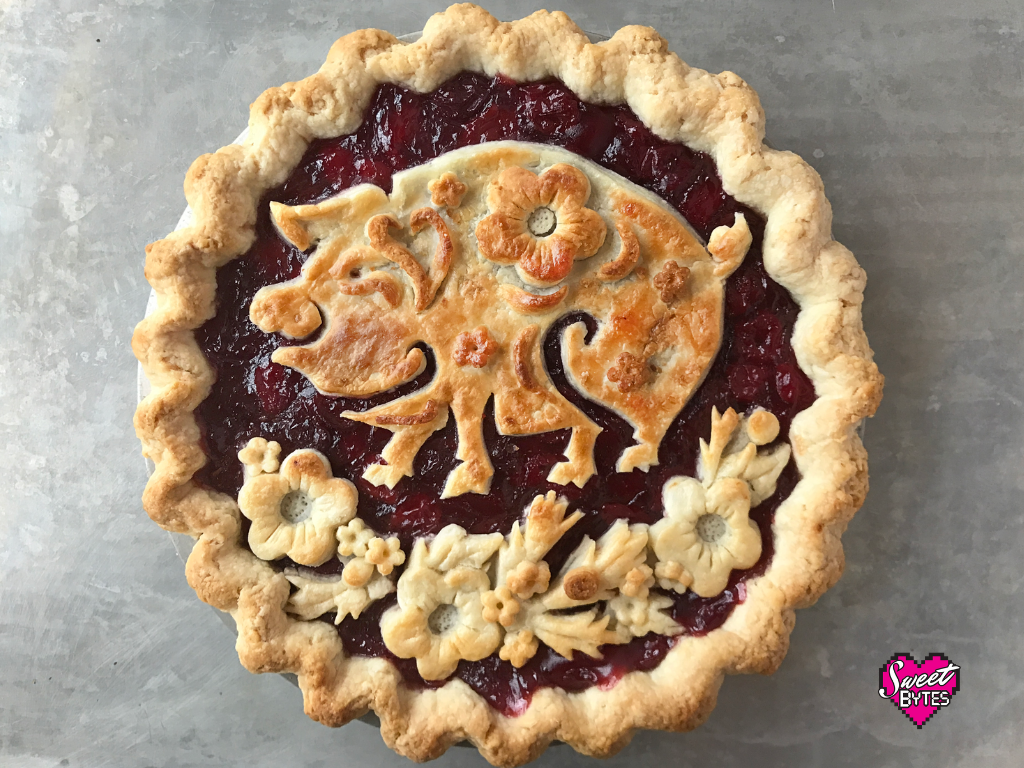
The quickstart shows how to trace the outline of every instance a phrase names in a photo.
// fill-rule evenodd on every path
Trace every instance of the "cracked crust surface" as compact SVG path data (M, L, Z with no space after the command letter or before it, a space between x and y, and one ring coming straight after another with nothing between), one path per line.
M459 5L431 18L420 41L406 45L384 31L362 30L339 39L317 75L266 92L253 104L247 142L199 158L188 172L184 192L195 214L193 225L147 247L146 276L159 296L159 308L137 327L132 346L154 388L137 410L135 423L145 454L157 465L144 493L145 510L163 527L199 537L187 564L188 581L203 600L233 615L239 630L237 647L243 664L254 672L296 672L309 716L328 725L340 725L372 708L380 716L382 737L395 750L418 761L434 757L467 738L495 765L517 765L536 757L556 738L589 755L610 755L626 744L637 727L687 731L709 715L725 673L774 671L785 654L796 608L811 604L840 577L843 561L840 536L867 491L866 455L854 429L876 409L883 386L860 322L865 276L848 250L831 239L831 212L818 175L798 157L763 146L763 114L755 93L734 73L711 74L686 66L651 28L626 26L605 43L592 44L564 14L539 12L517 22L501 23L476 6ZM720 628L702 637L682 637L658 668L626 675L614 687L569 694L553 687L538 690L523 715L504 717L458 679L437 690L410 691L387 660L345 656L335 629L324 622L296 620L284 611L292 588L287 578L251 554L240 542L240 512L234 499L196 486L190 478L206 462L193 412L208 393L214 377L191 332L215 312L216 268L245 252L253 241L257 202L264 191L284 181L312 139L353 132L377 84L388 81L426 92L463 70L505 74L519 81L558 77L583 100L627 104L657 134L713 156L727 193L767 217L763 259L768 273L791 292L801 309L791 341L801 367L814 382L817 400L793 420L789 439L802 480L775 513L775 554L766 574L747 583L747 597ZM395 380L421 368L422 358L386 361ZM737 245L729 240L708 245L713 256L726 263ZM526 352L516 375L531 376ZM437 287L423 282L423 296Z

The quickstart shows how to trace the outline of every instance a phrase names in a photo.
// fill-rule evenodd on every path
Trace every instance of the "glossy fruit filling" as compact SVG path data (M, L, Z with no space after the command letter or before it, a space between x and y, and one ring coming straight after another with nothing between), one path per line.
M455 522L472 533L507 532L535 496L554 489L586 514L547 556L554 574L585 534L597 539L617 518L651 524L662 516L661 486L673 475L695 475L699 438L710 436L710 408L746 410L760 405L778 416L785 441L793 416L814 402L813 385L798 366L789 339L799 309L787 291L766 275L761 255L764 218L725 194L711 157L656 137L627 107L585 104L558 81L525 84L467 73L451 79L429 95L390 85L379 86L356 133L313 143L287 182L267 194L259 209L256 240L249 252L218 270L217 315L196 332L197 341L216 371L216 384L197 412L208 462L194 477L198 483L236 497L244 479L237 452L255 435L279 441L284 452L313 447L327 456L336 475L353 480L359 492L358 515L379 534L397 534L408 552L413 540ZM429 439L416 459L415 477L402 479L393 490L368 484L360 475L378 456L392 433L342 418L344 410L365 410L421 388L433 377L433 359L418 378L387 393L362 400L323 396L300 374L269 361L274 348L294 342L262 332L248 320L249 304L259 288L296 277L307 255L284 243L270 223L268 202L314 203L358 183L371 182L390 192L392 174L464 145L508 139L557 144L588 158L654 192L676 208L705 240L716 226L733 224L735 212L744 212L755 239L747 258L727 283L724 342L707 378L670 428L651 472L615 473L614 462L631 440L632 428L620 418L576 393L564 377L557 341L561 328L582 316L566 315L543 341L548 372L561 392L603 428L596 445L597 473L583 489L546 482L551 466L562 459L568 431L521 437L500 436L487 414L483 430L495 470L490 493L439 499L444 480L456 463L455 419ZM542 645L537 655L519 670L496 657L460 664L455 674L501 711L512 716L525 710L534 691L548 685L574 692L594 685L611 686L626 672L653 668L666 656L674 640L653 634L624 645L604 646L601 660L578 654L570 662ZM674 594L673 617L692 635L704 634L720 626L745 595L745 581L764 572L773 555L772 520L779 503L789 495L798 478L792 462L780 479L776 494L750 512L762 531L763 553L754 568L734 573L726 590L714 598ZM418 676L414 660L396 659L383 644L378 625L380 615L395 602L393 595L374 604L357 620L348 617L337 627L347 653L390 658L411 687L434 686ZM318 570L337 573L337 559Z

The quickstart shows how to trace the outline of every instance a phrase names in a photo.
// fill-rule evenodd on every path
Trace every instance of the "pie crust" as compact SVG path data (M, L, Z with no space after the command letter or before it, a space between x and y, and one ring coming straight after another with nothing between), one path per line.
M864 275L849 251L831 239L831 211L817 174L797 156L764 147L762 108L750 87L733 72L714 75L686 66L651 28L629 26L595 45L562 13L538 12L517 22L501 23L475 5L457 5L430 19L419 42L407 44L380 30L361 30L338 40L318 74L265 92L252 106L247 140L196 160L185 181L193 224L147 247L146 276L158 295L158 308L137 326L132 346L153 388L134 417L144 454L157 466L144 493L145 510L163 528L197 537L185 571L198 596L236 619L240 660L250 671L297 673L308 716L336 727L373 709L389 746L414 760L430 759L468 739L495 765L522 765L558 739L589 755L609 755L627 743L636 728L691 730L709 715L725 673L774 672L786 651L796 608L810 605L839 578L844 563L840 535L867 492L867 458L855 429L878 405L883 387L861 324ZM555 76L588 103L626 103L656 134L712 156L726 192L766 217L764 268L801 306L791 343L818 396L791 424L788 443L763 451L779 434L771 413L715 413L697 478L674 478L665 485L666 517L650 527L617 523L597 541L585 540L558 573L549 573L542 554L575 522L556 493L538 498L509 534L469 535L455 525L403 552L398 539L378 537L356 517L352 483L333 476L327 459L311 449L283 455L271 436L252 440L242 453L247 479L237 500L198 486L191 477L206 461L194 412L215 378L192 333L215 313L216 270L250 248L260 196L286 179L311 141L355 131L377 85L388 81L425 93L465 69L527 82ZM631 421L639 441L619 458L619 472L656 464L658 443L718 350L722 285L746 252L751 235L742 217L713 233L706 247L653 199L561 150L504 142L451 153L405 174L390 196L367 186L316 205L273 208L279 233L301 250L320 244L297 282L265 289L252 304L252 320L263 329L303 338L323 322L317 307L352 306L354 296L392 314L386 327L346 326L343 313L332 314L319 341L275 352L327 393L372 394L413 376L424 360L408 343L426 338L435 350L440 372L428 390L357 415L395 433L382 464L367 469L374 483L392 486L411 471L417 446L452 413L459 425L459 467L449 476L444 495L483 491L489 481L489 460L477 436L485 399L494 394L498 428L514 434L573 427L566 461L552 469L551 482L583 484L594 470L587 446L589 426L560 404L535 351L538 328L569 306L597 306L630 319L634 330L585 346L582 326L566 331L565 365L576 387ZM791 452L802 478L774 515L774 558L721 628L702 636L682 636L659 665L577 693L542 687L518 717L500 714L458 678L436 689L412 690L385 658L347 657L331 624L311 620L328 610L355 617L371 602L397 590L397 604L382 619L383 637L398 656L414 656L425 679L443 678L459 661L493 654L520 666L543 641L563 655L650 632L671 633L652 588L715 595L733 568L749 567L761 551L760 536L745 514L770 493ZM481 294L506 303L498 322L471 298L453 303L446 277L471 236L493 269ZM316 565L336 550L346 563L341 580L329 585L298 571L277 571L257 555ZM551 630L550 612L574 609L607 600L607 616L573 612L580 635ZM440 605L455 605L463 624L450 632L432 632L428 619ZM399 237L405 229L429 238L433 256L417 260ZM460 314L428 332L426 317L435 301ZM685 342L693 369L657 357ZM291 520L286 499L301 490L311 507ZM258 543L250 552L241 535L242 515L252 520ZM571 279L582 262L590 271L587 280ZM639 268L652 279L629 282ZM545 208L536 219L518 212Z

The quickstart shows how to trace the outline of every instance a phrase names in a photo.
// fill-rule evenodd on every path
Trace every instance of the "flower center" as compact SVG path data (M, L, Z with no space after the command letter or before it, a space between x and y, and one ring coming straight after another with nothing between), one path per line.
M527 221L527 227L532 234L537 237L545 237L551 235L555 230L557 226L557 218L554 211L546 206L542 206L535 209L530 215Z
M696 530L698 534L705 542L712 543L716 542L724 536L727 530L727 526L724 519L720 516L716 514L703 514L697 521L696 526Z
M440 635L445 633L451 629L457 624L458 614L458 610L454 605L448 604L442 604L435 609L428 618L428 627L433 634Z
M280 513L283 519L292 524L301 522L307 519L311 514L313 503L313 499L301 490L288 492L282 500L280 504Z

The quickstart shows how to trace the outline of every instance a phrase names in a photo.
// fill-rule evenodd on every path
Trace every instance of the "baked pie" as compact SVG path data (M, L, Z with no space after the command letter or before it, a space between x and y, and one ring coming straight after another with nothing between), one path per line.
M796 608L810 604L841 575L840 534L867 492L866 456L855 429L878 406L882 384L861 326L863 274L851 254L830 237L830 212L819 177L798 157L763 146L763 114L755 94L739 76L690 69L647 27L626 27L595 45L563 14L543 12L502 24L478 7L461 4L431 18L418 42L406 45L384 31L362 30L339 39L318 74L265 92L252 106L248 139L195 161L184 185L195 222L147 248L146 274L160 302L135 331L134 348L154 389L135 415L144 453L156 463L143 502L160 526L196 537L186 572L199 597L235 618L241 662L252 671L296 673L309 717L336 726L373 710L392 749L422 761L468 739L495 765L520 765L558 739L589 755L607 755L624 746L636 728L690 729L708 717L724 673L774 671L785 653Z

